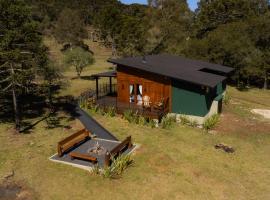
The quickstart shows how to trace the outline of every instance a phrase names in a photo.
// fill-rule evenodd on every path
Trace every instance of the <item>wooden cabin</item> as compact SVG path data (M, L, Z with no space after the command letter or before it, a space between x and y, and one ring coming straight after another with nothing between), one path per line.
M165 55L153 55L141 57L132 57L116 59L110 59L107 61L116 65L116 72L109 72L93 75L97 81L97 91L99 90L98 85L98 79L102 77L110 77L110 91L112 91L112 77L116 77L116 88L117 92L115 99L117 108L126 107L122 105L128 105L129 108L147 111L149 116L151 112L155 118L158 114L174 113L186 115L193 118L202 123L204 119L215 113L221 112L222 105L222 101L226 88L226 81L227 77L233 70L232 68L210 63L188 59L182 57L163 54ZM108 76L99 76L105 74Z

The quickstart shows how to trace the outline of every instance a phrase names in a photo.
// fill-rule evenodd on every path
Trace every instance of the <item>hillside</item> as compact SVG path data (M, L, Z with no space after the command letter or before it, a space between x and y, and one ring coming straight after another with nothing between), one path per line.
M122 178L113 180L108 180L83 170L64 165L51 162L48 158L56 152L56 145L58 141L82 127L80 123L63 112L59 112L54 118L49 119L35 118L30 121L34 122L41 120L32 128L31 134L13 135L10 124L0 124L0 131L0 178L14 171L14 175L8 181L21 186L29 199L33 198L42 199L86 199L92 196L108 200L108 196L113 199L259 199L266 200L270 198L269 175L270 177L270 160L267 152L270 152L270 121L253 114L249 111L254 108L270 109L270 95L269 91L254 89L242 92L230 86L227 90L231 97L230 103L224 107L224 112L219 123L215 129L207 133L200 129L177 124L170 129L153 129L149 127L131 124L119 116L111 118L97 114L92 114L97 120L120 139L124 139L128 135L132 135L134 142L140 146L134 156L135 164L125 172ZM96 63L83 72L82 80L74 79L76 74L72 68L66 70L64 74L66 79L69 83L67 87L61 91L59 95L78 95L85 90L92 87L94 83L86 78L94 73L106 70L111 66L105 61L110 55L110 50L86 40L95 53ZM61 56L59 51L60 47L51 39L45 37L45 42L50 48L54 57L60 60ZM234 147L236 152L231 155L214 148L214 144L224 143ZM48 121L57 119L58 125L53 128L48 128Z

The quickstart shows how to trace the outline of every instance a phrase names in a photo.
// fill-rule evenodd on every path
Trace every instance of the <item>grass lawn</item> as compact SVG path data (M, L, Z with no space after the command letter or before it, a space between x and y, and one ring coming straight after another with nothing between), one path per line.
M122 178L111 180L94 175L86 171L69 166L52 162L48 158L56 152L56 146L58 141L82 127L77 120L70 120L64 113L59 113L60 125L70 125L72 129L61 127L50 129L46 128L46 120L36 125L30 134L14 135L10 124L0 124L0 179L14 169L14 175L10 180L25 186L33 198L45 200L88 199L92 198L103 199L210 199L266 199L270 199L270 122L250 113L250 108L270 108L270 91L253 90L242 92L230 87L231 103L225 107L219 123L215 130L207 133L199 129L183 126L176 124L173 128L166 130L158 128L154 129L129 123L119 117L110 118L96 114L93 116L120 139L124 139L127 135L132 135L134 142L141 145L134 156L135 164L124 172ZM90 88L94 81L72 79L75 74L70 68L65 74L70 86L62 91L60 95L78 95L85 89ZM97 61L95 65L88 68L82 75L85 76L106 69L110 66L102 56L97 55ZM237 152L230 154L215 149L214 145L222 142L234 147Z

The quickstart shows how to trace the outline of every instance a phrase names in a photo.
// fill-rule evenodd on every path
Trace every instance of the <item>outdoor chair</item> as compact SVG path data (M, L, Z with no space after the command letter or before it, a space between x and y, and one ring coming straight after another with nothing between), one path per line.
M143 108L151 110L151 106L150 97L146 95L143 97Z
M169 102L169 98L166 98L166 100L163 98L162 97L160 101L155 103L153 107L154 107L154 109L161 111L165 111L165 109L167 109Z

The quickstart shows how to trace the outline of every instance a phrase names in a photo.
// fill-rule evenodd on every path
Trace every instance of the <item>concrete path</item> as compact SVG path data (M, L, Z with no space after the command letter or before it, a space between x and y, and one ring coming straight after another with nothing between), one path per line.
M85 127L88 130L93 134L95 134L98 138L110 140L116 141L120 141L118 139L107 130L103 127L94 119L88 114L84 111L77 105L72 108L71 109L70 107L68 112L74 117L81 121L81 122Z

